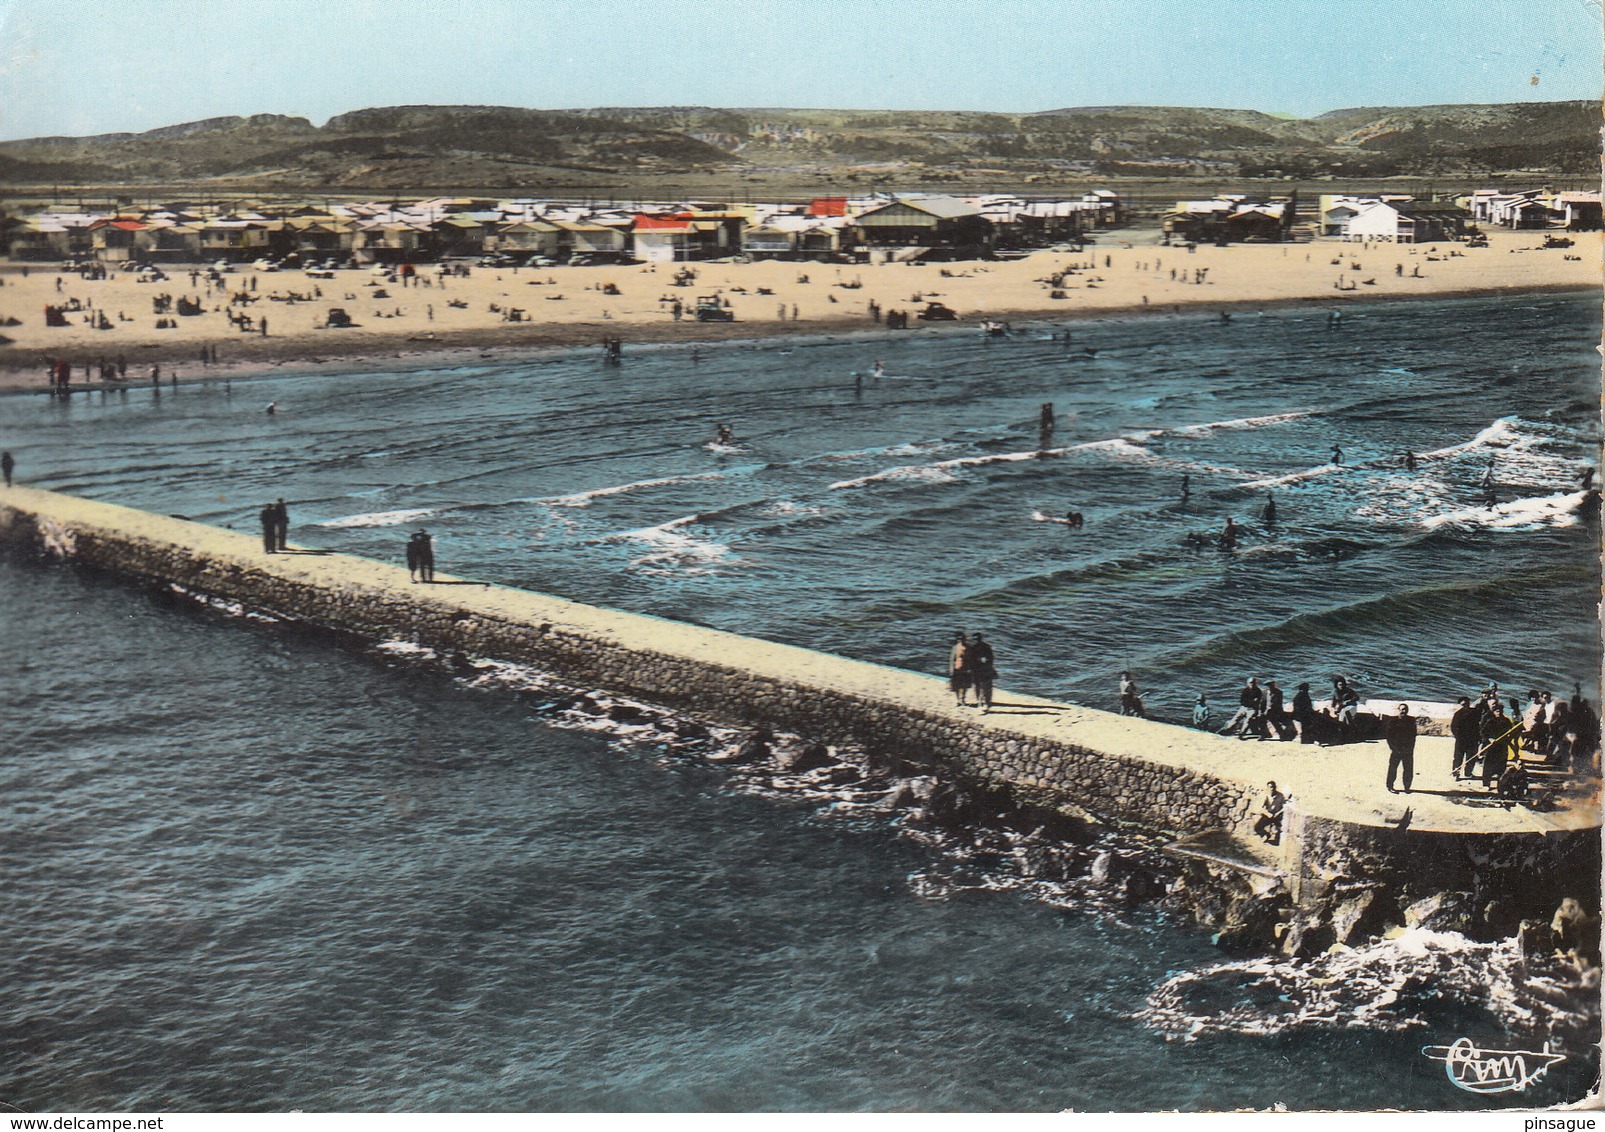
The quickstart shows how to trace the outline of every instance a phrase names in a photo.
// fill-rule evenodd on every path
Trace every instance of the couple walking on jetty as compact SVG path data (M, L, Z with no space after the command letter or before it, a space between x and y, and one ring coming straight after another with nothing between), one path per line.
M973 690L974 705L982 707L984 715L990 711L996 671L992 647L978 632L969 638L963 631L955 635L950 657L950 689L954 692L957 706L967 706L966 695Z
M411 581L428 583L433 582L435 567L432 538L426 531L420 529L409 538L406 550L406 557Z
M262 508L259 517L261 522L264 552L273 553L286 550L289 520L285 501L281 498L275 503L269 503Z

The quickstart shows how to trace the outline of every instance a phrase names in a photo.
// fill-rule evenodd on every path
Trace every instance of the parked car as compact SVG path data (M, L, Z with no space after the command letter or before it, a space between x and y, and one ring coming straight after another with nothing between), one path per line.
M735 316L733 312L725 307L721 299L717 296L701 296L696 300L695 313L697 321L735 321Z

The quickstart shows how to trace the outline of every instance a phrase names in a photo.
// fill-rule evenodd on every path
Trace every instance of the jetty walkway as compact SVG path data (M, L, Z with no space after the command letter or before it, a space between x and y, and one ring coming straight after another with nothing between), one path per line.
M955 706L944 679L678 622L587 605L477 580L440 574L432 585L411 583L405 567L307 547L267 554L256 536L22 486L0 490L0 542L29 544L57 557L226 599L286 618L381 640L401 639L442 650L533 665L575 685L619 691L721 722L789 730L820 741L859 743L1075 816L1113 824L1129 823L1178 838L1227 835L1245 843L1266 782L1273 779L1291 800L1289 844L1274 872L1331 871L1335 848L1403 856L1428 837L1441 857L1442 838L1492 838L1509 850L1542 842L1569 860L1580 844L1597 846L1600 811L1597 781L1587 795L1542 789L1527 804L1498 800L1476 783L1456 783L1450 772L1452 740L1425 734L1418 739L1414 793L1389 794L1384 786L1388 751L1380 741L1332 747L1242 740L998 689L991 714Z

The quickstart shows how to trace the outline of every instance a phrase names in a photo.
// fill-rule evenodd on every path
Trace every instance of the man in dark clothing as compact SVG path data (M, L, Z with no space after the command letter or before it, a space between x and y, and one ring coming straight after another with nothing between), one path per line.
M1240 706L1222 730L1221 734L1244 734L1248 725L1263 709L1263 696L1256 677L1249 677L1240 693Z
M1284 694L1274 679L1269 681L1265 690L1265 720L1269 727L1270 731L1267 737L1273 736L1279 740L1292 739L1293 732L1285 706Z
M411 581L419 582L419 569L421 560L419 535L416 533L409 537L406 549L406 559Z
M1472 763L1478 746L1480 712L1472 705L1469 697L1461 697L1450 721L1450 730L1454 740L1454 751L1452 765L1454 777L1459 780L1470 776Z
M1309 744L1315 742L1316 738L1314 732L1316 717L1308 682L1303 682L1298 685L1292 704L1291 716L1296 726L1301 744Z
M264 549L267 553L273 553L277 548L277 510L274 504L270 503L262 508L259 516L261 524Z
M1270 844L1279 844L1281 834L1286 798L1278 791L1275 781L1267 782L1267 792L1260 804L1259 816L1253 828L1255 833Z
M289 523L286 501L281 497L274 506L274 536L277 550L282 551L287 548L287 535Z
M420 530L417 534L419 558L419 572L420 580L427 583L434 581L434 560L431 537L426 531Z
M5 486L8 487L12 486L13 475L15 464L14 456L8 451L0 452L0 474L3 474Z
M1410 793L1413 781L1413 757L1417 734L1416 720L1409 715L1408 704L1398 704L1397 715L1383 721L1384 733L1390 752L1387 775L1387 788L1389 792L1396 792L1394 785L1396 772L1402 770L1403 792Z
M1482 745L1483 756L1481 780L1485 788L1495 789L1510 760L1513 746L1520 738L1520 720L1513 721L1504 714L1503 706L1496 695L1487 699L1488 711L1484 716L1479 735Z
M971 641L968 656L971 678L977 701L983 708L982 714L988 713L992 704L993 687L996 676L995 660L992 646L986 642L981 634L976 633Z

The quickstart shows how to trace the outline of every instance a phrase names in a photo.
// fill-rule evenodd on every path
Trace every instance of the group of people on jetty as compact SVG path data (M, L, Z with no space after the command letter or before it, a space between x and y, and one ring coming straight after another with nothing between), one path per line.
M265 504L259 512L264 553L289 553L287 538L289 525L288 508L284 498ZM405 554L410 577L413 582L434 582L435 566L432 535L420 528L409 537ZM11 470L14 465L8 451L3 462L7 487L10 483Z

